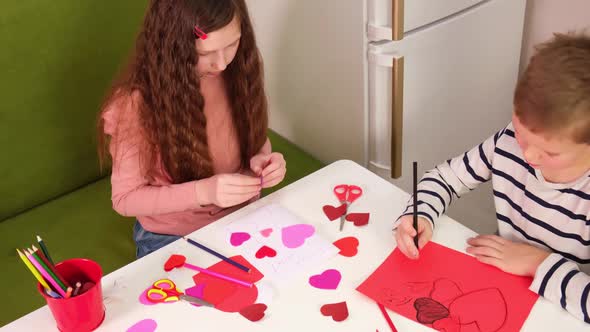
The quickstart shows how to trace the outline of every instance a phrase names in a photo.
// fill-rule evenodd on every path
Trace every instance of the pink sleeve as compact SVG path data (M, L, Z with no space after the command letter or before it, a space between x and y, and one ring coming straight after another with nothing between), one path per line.
M196 195L195 181L183 183L158 186L149 184L141 169L139 151L140 135L137 129L139 125L136 112L133 107L134 102L129 101L125 102L117 102L103 114L105 132L111 136L111 140L109 149L113 160L111 180L113 209L118 213L124 216L150 216L191 210L199 208Z

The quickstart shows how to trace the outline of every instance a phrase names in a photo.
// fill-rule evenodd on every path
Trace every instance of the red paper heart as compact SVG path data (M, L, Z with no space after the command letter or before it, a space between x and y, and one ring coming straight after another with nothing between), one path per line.
M265 314L265 310L267 309L267 305L262 303L256 303L243 308L238 312L244 317L253 322L259 321L263 318Z
M475 323L481 332L491 332L499 330L505 323L507 315L507 305L504 297L498 288L489 288L467 293L458 297L449 305L450 316L454 321L464 325ZM485 304L486 311L482 311L475 303L480 303Z
M462 326L449 317L447 317L440 320L435 321L432 325L433 328L438 331L453 332L461 332L461 328Z
M369 222L369 213L351 213L346 215L346 220L349 221L353 222L355 226L363 226L368 224Z
M333 244L340 249L340 250L339 254L346 257L352 257L356 255L358 251L358 247L359 243L358 239L354 237L345 237L334 242Z
M255 257L259 259L261 259L265 257L275 257L277 253L276 252L275 250L265 245L264 245L256 252Z
M325 316L331 316L333 320L339 322L345 320L348 316L349 315L347 305L345 301L343 302L330 304L326 304L321 307L321 313Z
M173 270L175 268L182 267L186 260L186 256L174 254L170 256L170 257L166 262L164 266L164 270L168 272L169 271Z
M323 206L323 211L330 221L332 221L339 218L345 214L347 210L346 204L343 204L338 207L330 206L332 205L327 205Z

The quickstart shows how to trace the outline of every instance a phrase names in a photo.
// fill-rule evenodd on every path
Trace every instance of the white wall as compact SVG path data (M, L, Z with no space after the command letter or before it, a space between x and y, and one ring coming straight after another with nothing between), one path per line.
M590 33L590 0L528 0L524 30L521 58L521 73L527 64L534 51L534 45L546 41L552 37L553 32L567 32L571 30L579 30L584 28L588 29L587 33Z

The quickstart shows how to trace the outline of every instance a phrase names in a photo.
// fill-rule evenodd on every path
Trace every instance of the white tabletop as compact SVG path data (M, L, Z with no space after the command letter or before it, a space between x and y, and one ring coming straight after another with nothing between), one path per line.
M326 261L325 268L334 268L341 271L343 280L336 291L317 290L309 285L307 279L320 271L316 270L303 273L287 285L274 291L264 319L258 322L250 322L237 313L227 313L208 308L197 308L181 302L171 304L146 306L138 303L138 296L157 278L168 275L163 271L163 264L172 253L184 254L189 262L204 266L215 264L218 259L180 240L156 252L119 269L105 276L102 281L106 310L106 319L96 331L124 331L137 322L144 319L154 319L158 325L157 331L321 331L329 330L346 331L390 331L376 304L354 289L373 272L396 246L391 230L392 222L402 211L410 195L351 161L338 161L190 235L195 238L228 255L240 254L227 243L210 243L206 240L217 238L228 224L253 211L270 203L277 203L291 211L306 222L314 225L321 236L332 242L345 236L356 236L360 242L359 253L353 258L338 256ZM322 206L328 204L337 205L331 188L342 183L361 185L364 190L363 196L354 203L354 210L371 212L369 225L364 227L353 227L349 223L342 233L338 232L335 222L329 223L322 210ZM524 326L523 331L568 331L589 330L586 325L571 316L559 307L539 298ZM445 216L438 223L433 241L454 249L464 252L466 239L476 233ZM45 306L3 327L0 331L57 331L51 313ZM321 304L347 301L350 315L347 320L338 323L320 313ZM430 329L396 314L389 312L399 331L429 331ZM184 277L179 272L173 277L190 281L190 271Z

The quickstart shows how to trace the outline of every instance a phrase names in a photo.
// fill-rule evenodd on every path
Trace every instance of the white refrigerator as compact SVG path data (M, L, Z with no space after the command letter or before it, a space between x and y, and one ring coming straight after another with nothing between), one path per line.
M512 110L512 96L518 73L526 0L247 0L259 45L265 64L265 78L270 107L270 128L327 164L341 158L354 160L406 191L411 191L412 161L418 161L421 171L426 171L439 163L464 152L507 124ZM488 187L469 194L449 211L450 215L464 221L495 226L492 199Z

